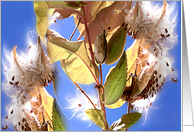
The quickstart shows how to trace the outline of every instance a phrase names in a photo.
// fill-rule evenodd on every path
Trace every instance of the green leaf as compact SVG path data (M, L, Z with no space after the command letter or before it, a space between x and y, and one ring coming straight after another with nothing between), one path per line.
M103 111L96 109L89 109L85 111L85 112L90 119L97 125L104 129L105 130L109 129L108 128L106 125L106 120L105 120Z
M88 56L87 51L85 44L85 43L83 40L74 42L70 41L68 41L54 31L48 30L47 34L47 38L48 48L47 48L49 56L51 60L51 62L55 62L59 60L61 61L61 66L66 73L72 81L79 83L88 84L95 82L94 75L97 79L99 76L99 71L97 65L90 60Z
M110 73L106 79L105 85L104 86L105 102L106 105L109 105L114 103L117 102L122 95L124 91L126 82L127 74L127 65L126 54L124 51L123 54L120 60L116 66L116 67L113 68L112 71L110 69L109 73Z
M136 113L131 113L123 115L120 119L116 121L110 126L110 130L118 131L122 131L127 128L131 126L138 121L141 116L141 113L134 112Z
M65 121L64 120L64 116L58 104L57 103L56 99L55 98L53 105L53 116L52 121L53 127L53 131L66 131Z

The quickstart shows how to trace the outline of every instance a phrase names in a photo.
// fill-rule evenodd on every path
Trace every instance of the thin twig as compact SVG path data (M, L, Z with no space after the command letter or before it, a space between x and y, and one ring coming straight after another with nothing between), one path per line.
M91 56L93 62L95 62L94 56L94 52L93 52L90 38L89 30L88 29L86 17L84 17L83 16L85 28L87 37L88 37L89 48ZM84 16L85 16L85 13L84 6L81 6L81 7L83 11Z
M104 89L102 88L97 88L98 90L99 97L101 109L103 111L105 120L106 122L105 123L107 130L108 128L108 126L106 116L105 106L102 102L101 97L101 93L102 91L100 91ZM104 96L104 94L102 95ZM103 92L104 92L105 91L103 91ZM103 98L104 98L105 97L103 97Z
M101 86L103 82L102 73L102 67L100 63L100 72L101 84Z
M131 101L131 97L129 97L128 107L127 110L127 114L129 114L130 110ZM127 129L126 127L125 131L129 130Z
M84 91L83 88L82 90L80 86L79 88L79 85L75 82L73 80L73 82L81 92L82 93L83 93L93 106L96 110L97 109L93 102L91 100L88 96Z
M80 17L77 25L74 30L69 39L70 42L77 29L80 23L81 18Z

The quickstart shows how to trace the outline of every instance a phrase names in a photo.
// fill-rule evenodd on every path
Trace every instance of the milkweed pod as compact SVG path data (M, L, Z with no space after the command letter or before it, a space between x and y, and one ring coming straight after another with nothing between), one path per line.
M95 59L98 64L103 64L106 58L107 54L107 42L105 32L105 31L104 29L101 33L101 34L98 35L95 41L94 46L95 44L94 55Z
M105 63L109 65L114 63L118 61L122 54L124 50L127 34L127 29L125 25L126 24L122 24L117 30L111 37L109 41L107 47L108 47L107 60L106 58Z

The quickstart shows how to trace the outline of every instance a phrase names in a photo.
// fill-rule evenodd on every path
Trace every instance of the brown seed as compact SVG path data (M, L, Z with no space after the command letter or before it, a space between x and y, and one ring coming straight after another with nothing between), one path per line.
M30 110L30 113L33 113L33 110Z
M24 126L22 126L22 130L24 130Z
M174 71L173 67L172 70L173 71Z
M167 34L166 37L169 37L170 35L171 34Z
M177 82L177 79L172 78L173 83L174 82Z
M166 65L169 66L169 65L166 61Z
M20 82L16 82L15 85L17 86L19 83Z
M158 78L157 77L155 81L158 82Z
M32 47L30 46L27 48L30 49Z
M6 126L2 127L3 130L9 129L8 128L7 124Z
M165 29L165 33L168 33L168 31L166 27Z
M154 91L154 87L152 87L152 91Z
M156 87L158 87L159 86L157 82Z
M163 39L165 36L164 34L160 34Z
M23 117L22 122L26 122L26 119L24 118Z
M20 126L20 122L18 122L19 127Z
M157 71L155 69L154 74L157 75Z
M145 64L150 65L150 63L148 62Z
M7 119L8 119L8 115L4 118Z
M12 114L13 114L13 110L9 113Z
M26 122L25 126L27 129L28 126Z
M160 73L159 78L161 78L161 74Z
M78 104L79 107L81 107L81 104Z
M12 78L12 81L14 81L14 75Z
M8 82L12 85L14 85L14 83L12 82Z
M25 131L27 131L27 128L25 128Z
M112 27L108 27L108 30L112 29L110 28Z

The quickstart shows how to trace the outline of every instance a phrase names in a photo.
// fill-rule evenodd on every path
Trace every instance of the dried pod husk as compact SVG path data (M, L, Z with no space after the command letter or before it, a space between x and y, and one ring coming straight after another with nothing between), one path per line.
M108 51L107 58L105 61L105 63L109 65L114 63L118 61L122 54L124 50L127 34L127 28L125 24L122 24L112 36L109 41L107 47L108 47Z
M103 64L106 58L107 54L107 42L105 32L105 31L104 29L101 33L101 34L98 35L95 41L94 46L95 44L94 55L95 59L98 64Z

